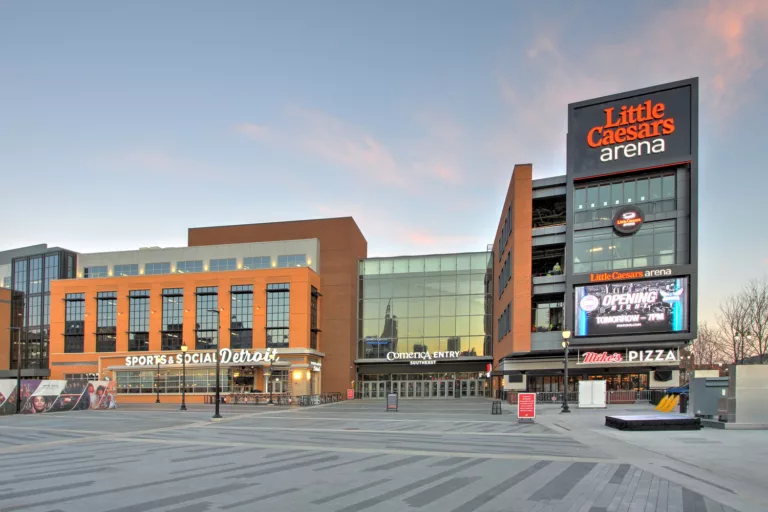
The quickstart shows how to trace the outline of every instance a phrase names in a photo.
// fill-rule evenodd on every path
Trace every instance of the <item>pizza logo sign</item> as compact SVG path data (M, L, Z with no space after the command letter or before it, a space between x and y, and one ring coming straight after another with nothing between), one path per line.
M619 234L628 235L636 233L640 228L644 220L644 214L638 207L628 206L619 209L614 216L613 221L614 228Z

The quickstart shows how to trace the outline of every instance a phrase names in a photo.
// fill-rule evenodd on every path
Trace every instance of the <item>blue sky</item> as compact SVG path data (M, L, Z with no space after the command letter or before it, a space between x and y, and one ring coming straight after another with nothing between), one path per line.
M604 2L417 1L161 2L136 0L129 2L51 2L43 9L30 2L0 2L0 168L6 217L0 224L0 250L42 242L84 252L129 249L147 245L186 245L186 227L353 215L367 238L371 256L482 249L492 241L513 164L532 162L536 178L564 173L566 109L569 102L693 76L701 78L700 181L701 309L706 318L722 295L737 290L745 280L768 272L768 242L761 221L768 182L764 157L768 80L768 3L760 0Z

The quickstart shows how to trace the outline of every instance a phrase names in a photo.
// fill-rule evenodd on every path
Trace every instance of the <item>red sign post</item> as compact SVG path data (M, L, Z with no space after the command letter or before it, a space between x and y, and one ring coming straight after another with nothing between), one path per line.
M518 393L518 419L531 420L535 418L536 400L536 393Z

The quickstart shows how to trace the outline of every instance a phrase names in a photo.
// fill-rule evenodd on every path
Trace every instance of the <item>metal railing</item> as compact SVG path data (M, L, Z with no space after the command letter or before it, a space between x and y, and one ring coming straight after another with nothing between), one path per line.
M313 395L303 395L293 396L289 394L281 393L273 393L271 397L273 405L290 406L304 406L317 405L340 402L342 399L342 393L325 393ZM222 403L229 405L267 405L270 401L270 395L262 393L238 393L222 395ZM204 397L204 403L209 404L215 404L215 395L208 395Z

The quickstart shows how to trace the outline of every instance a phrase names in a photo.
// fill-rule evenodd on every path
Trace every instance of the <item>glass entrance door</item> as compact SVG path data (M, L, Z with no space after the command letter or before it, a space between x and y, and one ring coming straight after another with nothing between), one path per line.
M362 398L366 399L371 398L373 399L378 398L386 398L386 381L370 381L363 383L362 394Z

